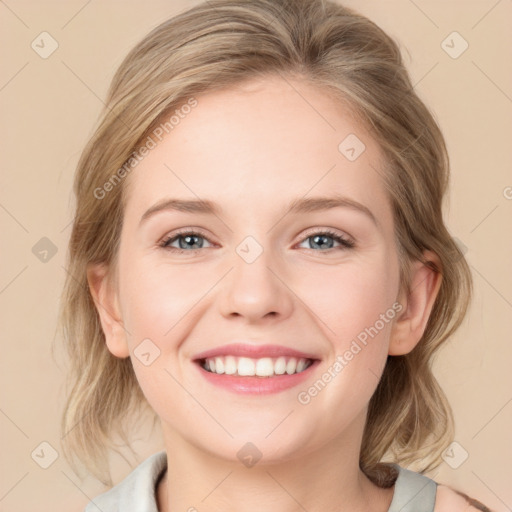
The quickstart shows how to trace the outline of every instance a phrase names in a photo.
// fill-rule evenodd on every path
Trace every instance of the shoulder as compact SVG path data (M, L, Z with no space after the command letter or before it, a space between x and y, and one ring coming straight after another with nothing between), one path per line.
M438 484L437 487L435 507L433 512L473 512L477 511L488 512L493 512L478 501L471 498L465 494L445 485Z
M129 473L123 480L109 490L99 495L88 503L84 512L98 512L99 509L103 512L127 512L158 511L155 492L158 480L165 470L167 466L166 451L162 451L150 456Z

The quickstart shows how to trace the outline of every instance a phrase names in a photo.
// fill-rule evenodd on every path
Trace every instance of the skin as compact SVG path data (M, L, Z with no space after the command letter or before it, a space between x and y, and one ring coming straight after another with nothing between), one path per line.
M161 420L169 468L158 489L159 510L243 511L295 511L299 505L309 511L387 512L394 489L379 489L360 471L358 463L367 407L389 355L408 354L421 339L442 278L419 262L414 262L410 295L399 289L399 267L391 206L378 172L383 158L376 143L344 106L302 81L269 77L197 97L198 105L149 154L125 180L128 191L117 269L92 264L87 271L91 292L97 304L108 348L115 357L131 357L136 376L145 396ZM298 387L268 395L239 395L207 383L192 360L199 352L231 342L234 338L243 338L254 344L273 343L316 354L321 361L309 379ZM298 403L297 394L314 384L364 329L374 324L397 300L403 307L308 405ZM285 207L295 198L341 194L368 207L378 222L350 207L285 216ZM219 215L161 211L140 224L143 213L167 197L214 200L223 209ZM181 255L161 247L158 243L181 228L195 228L203 233L191 250ZM356 242L349 250L330 238L331 250L315 247L312 237L327 227ZM337 148L348 134L356 134L367 148L355 161L349 161ZM160 349L160 355L147 367L133 354L137 346L147 337ZM247 263L235 250L247 236L252 236L264 251L253 263ZM243 466L236 454L247 442L253 443L263 456L252 468ZM426 251L426 257L440 264L435 254Z

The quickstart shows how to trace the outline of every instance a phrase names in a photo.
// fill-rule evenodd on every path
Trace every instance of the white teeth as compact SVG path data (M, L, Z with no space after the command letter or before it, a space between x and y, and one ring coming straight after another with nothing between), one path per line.
M219 374L223 374L225 370L224 369L224 363L222 359L223 358L217 357L215 359L215 372Z
M280 375L284 374L286 370L286 359L283 357L279 357L275 363L274 368L274 370L275 374Z
M292 374L296 372L297 363L296 359L292 358L288 361L288 362L286 366L286 373L288 374Z
M264 377L268 376L272 376L274 373L274 366L273 362L271 358L263 358L257 360L256 369L256 375Z
M227 356L224 360L224 369L226 374L229 375L235 374L237 371L237 364L236 359L232 356Z
M238 361L238 375L243 376L254 376L255 374L255 364L253 360L248 358L242 357L240 357Z
M288 359L283 356L276 358L266 357L258 359L253 359L246 357L222 356L218 356L214 358L207 358L204 363L203 367L213 373L230 375L249 376L269 377L286 374L290 375L304 371L312 364L311 360L302 358L298 359L293 357Z

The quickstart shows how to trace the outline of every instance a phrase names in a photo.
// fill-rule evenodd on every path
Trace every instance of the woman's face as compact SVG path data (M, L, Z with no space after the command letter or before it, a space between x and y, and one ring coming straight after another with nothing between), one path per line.
M269 78L197 97L197 103L127 177L128 192L118 260L117 304L124 335L108 341L110 351L120 357L131 356L136 376L147 399L161 419L167 441L184 442L225 459L241 458L251 442L267 461L284 460L316 449L352 431L361 433L367 406L383 371L398 305L399 273L391 208L382 181L378 146L343 106L302 82Z

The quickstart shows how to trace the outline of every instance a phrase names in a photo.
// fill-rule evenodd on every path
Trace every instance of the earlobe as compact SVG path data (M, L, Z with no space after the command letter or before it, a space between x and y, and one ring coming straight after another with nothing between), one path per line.
M442 275L420 261L415 261L411 267L410 291L400 297L400 302L403 306L403 311L396 320L391 334L388 355L404 355L413 350L423 335L442 282ZM433 251L424 251L424 260L433 262L437 268L441 269L440 259Z
M108 268L106 264L90 264L87 268L87 277L89 288L97 310L105 337L108 350L115 356L121 358L129 357L129 350L126 338L126 332L122 320L117 293L108 273Z

